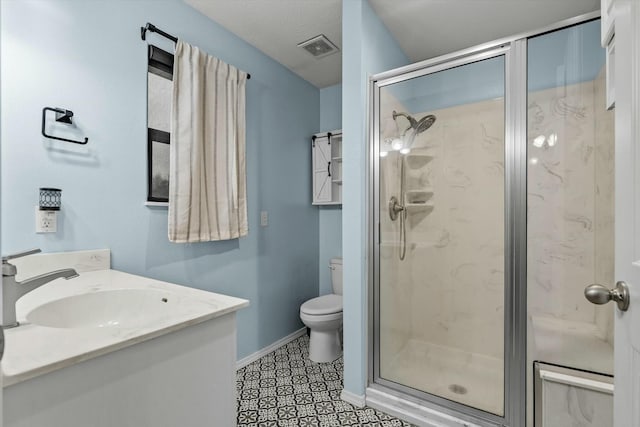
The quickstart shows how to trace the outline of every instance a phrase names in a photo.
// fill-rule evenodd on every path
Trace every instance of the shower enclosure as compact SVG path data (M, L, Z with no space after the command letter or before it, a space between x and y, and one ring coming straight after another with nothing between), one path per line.
M565 384L545 386L540 372L555 372L557 378L592 375L591 380L605 384L613 373L612 307L591 305L582 294L586 284L613 282L613 114L605 106L605 53L599 43L600 20L592 13L534 33L508 39L376 75L371 81L371 195L370 387L479 425L538 426L553 412L553 392L567 407L576 406L578 415L552 413L559 426L578 420L582 425L604 427L611 424L610 394L604 385L601 395L585 397ZM579 412L586 398L593 412L591 399L598 400L597 413Z

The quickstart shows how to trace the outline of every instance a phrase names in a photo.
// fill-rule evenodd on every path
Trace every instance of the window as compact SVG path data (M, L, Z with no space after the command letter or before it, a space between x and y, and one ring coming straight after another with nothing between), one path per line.
M169 188L169 154L173 67L174 55L152 45L148 45L148 112L147 119L148 131L147 135L148 171L148 181L147 202L168 202Z

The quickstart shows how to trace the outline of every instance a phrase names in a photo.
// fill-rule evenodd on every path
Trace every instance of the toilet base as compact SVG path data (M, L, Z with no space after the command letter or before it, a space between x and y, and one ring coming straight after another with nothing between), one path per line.
M325 363L334 361L342 355L342 351L340 339L340 329L338 329L327 331L319 331L311 329L309 349L309 359L318 363Z

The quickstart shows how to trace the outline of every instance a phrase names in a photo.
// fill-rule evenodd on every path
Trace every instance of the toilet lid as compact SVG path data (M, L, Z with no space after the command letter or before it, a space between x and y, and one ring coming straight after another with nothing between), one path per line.
M301 312L311 315L320 315L337 313L343 310L342 295L330 294L307 300L300 308Z

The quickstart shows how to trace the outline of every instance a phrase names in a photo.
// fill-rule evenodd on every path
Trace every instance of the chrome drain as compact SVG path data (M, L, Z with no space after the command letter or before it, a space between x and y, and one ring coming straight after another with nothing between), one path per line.
M457 384L451 384L448 388L452 393L463 395L467 393L467 388L461 385Z

